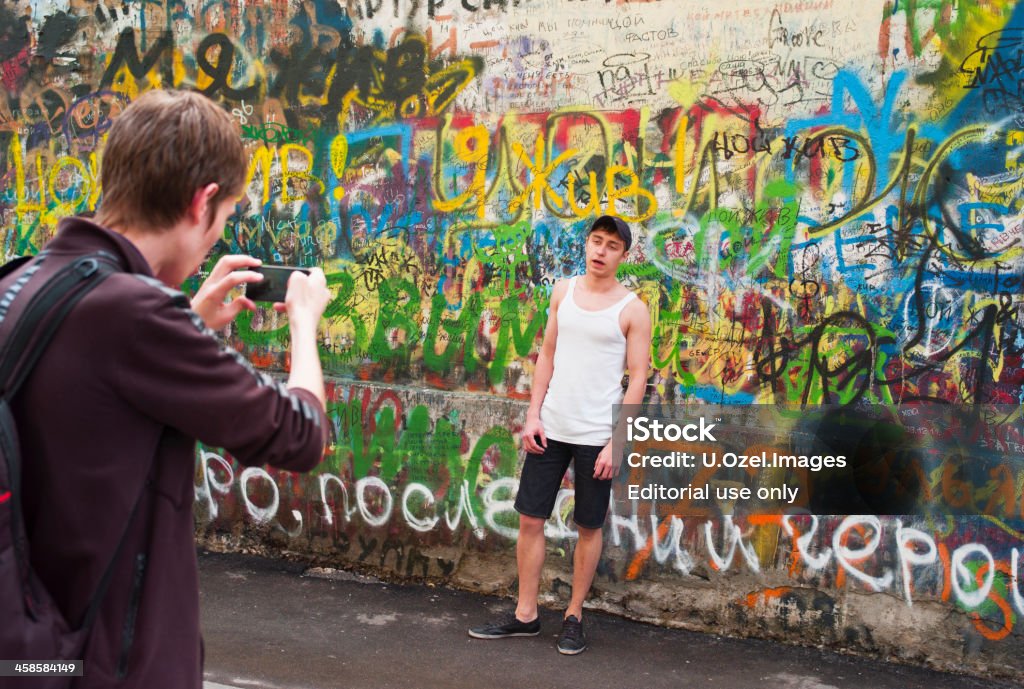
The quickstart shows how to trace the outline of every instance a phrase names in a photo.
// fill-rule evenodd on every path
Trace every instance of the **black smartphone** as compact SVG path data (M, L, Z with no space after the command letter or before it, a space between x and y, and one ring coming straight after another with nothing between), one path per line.
M297 271L307 274L311 273L309 269L287 266L263 265L255 268L247 269L263 274L263 281L252 283L246 283L245 293L248 298L254 301L265 302L284 302L287 290L287 284L292 273Z

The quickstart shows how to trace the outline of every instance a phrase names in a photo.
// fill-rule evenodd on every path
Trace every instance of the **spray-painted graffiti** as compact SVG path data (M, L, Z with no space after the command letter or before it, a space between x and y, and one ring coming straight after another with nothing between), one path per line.
M0 213L4 256L40 250L62 216L94 210L102 195L99 172L106 132L126 104L147 89L172 86L200 90L230 111L250 152L246 190L217 250L247 252L270 262L324 267L334 294L320 346L326 371L337 380L366 381L366 388L339 382L330 395L337 441L319 473L307 478L238 467L212 447L200 452L196 503L213 526L237 519L298 539L324 539L342 556L412 575L449 576L459 549L508 549L517 522L510 508L519 458L513 439L530 384L553 282L582 270L583 232L595 215L610 213L632 222L637 242L619 276L647 303L653 322L651 397L665 401L812 405L863 402L894 407L917 400L1018 405L1024 400L1024 230L1020 45L1024 8L1009 0L851 3L757 0L719 9L694 1L633 3L463 0L243 3L232 0L119 3L11 0L0 8ZM635 514L617 501L607 543L625 562L601 564L598 581L632 582L654 573L725 581L741 570L763 582L721 615L759 616L793 605L846 627L833 607L837 592L847 588L917 606L927 600L958 610L985 642L1011 642L1022 610L1016 578L1023 539L1010 522L967 517L940 524L907 520L674 521L655 505ZM287 365L287 329L275 313L242 316L225 336L258 366L279 371ZM572 539L568 489L549 528L551 536ZM993 490L1008 505L1020 505L1020 489L998 480ZM463 397L471 392L491 414L470 414Z

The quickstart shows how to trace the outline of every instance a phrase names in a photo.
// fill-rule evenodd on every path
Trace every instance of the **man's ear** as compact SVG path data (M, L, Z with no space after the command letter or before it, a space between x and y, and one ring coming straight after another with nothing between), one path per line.
M220 189L218 183L211 183L197 189L189 206L188 215L189 220L194 224L201 224L205 226L211 222L212 215L215 211L213 200Z

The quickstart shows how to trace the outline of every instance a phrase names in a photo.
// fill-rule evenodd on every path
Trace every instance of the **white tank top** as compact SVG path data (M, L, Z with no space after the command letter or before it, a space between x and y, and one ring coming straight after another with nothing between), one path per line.
M569 281L568 290L557 311L557 333L553 373L541 410L541 418L546 437L565 442L603 447L611 438L613 427L613 406L621 403L623 396L621 381L626 368L626 340L619 323L620 312L636 296L631 292L615 304L597 311L588 311L580 308L573 299L577 276Z

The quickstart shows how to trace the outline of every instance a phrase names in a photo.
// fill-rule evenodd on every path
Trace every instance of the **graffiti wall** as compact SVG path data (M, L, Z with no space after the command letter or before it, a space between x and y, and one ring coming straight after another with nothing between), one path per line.
M275 263L323 266L334 292L321 345L337 438L323 467L308 477L241 467L215 448L201 448L197 462L197 518L206 537L247 535L328 559L495 590L507 589L517 521L510 507L521 457L516 446L553 282L583 270L583 239L590 220L607 212L628 220L638 239L619 277L644 298L653 319L651 398L733 404L902 404L910 400L1019 405L1024 401L1022 279L1024 157L1024 8L1005 0L736 1L630 0L4 0L0 7L0 202L5 256L37 251L52 236L58 218L96 208L105 132L124 106L146 89L172 86L200 90L232 113L249 148L247 189L216 253L246 252ZM1000 516L896 520L862 516L696 520L660 517L616 499L594 604L660 623L826 644L971 671L1021 675L1021 596L1018 579L1024 480L1011 475ZM279 372L287 366L287 325L270 311L244 315L225 336L260 367ZM550 590L564 597L573 541L568 483L550 525Z

